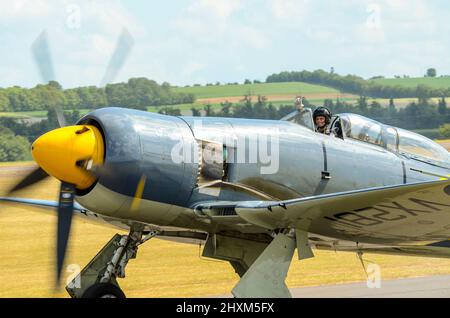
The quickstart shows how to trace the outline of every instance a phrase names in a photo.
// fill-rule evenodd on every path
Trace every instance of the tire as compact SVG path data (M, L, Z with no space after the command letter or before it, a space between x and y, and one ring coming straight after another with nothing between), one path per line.
M117 286L111 283L97 283L91 286L83 293L82 298L126 298L126 297L122 290Z

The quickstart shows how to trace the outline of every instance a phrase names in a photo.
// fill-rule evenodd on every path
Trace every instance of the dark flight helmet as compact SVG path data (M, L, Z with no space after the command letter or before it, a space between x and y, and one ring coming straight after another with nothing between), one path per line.
M325 107L318 107L313 113L314 124L316 121L316 117L321 116L325 117L326 126L327 125L329 125L331 120L332 115L330 111Z

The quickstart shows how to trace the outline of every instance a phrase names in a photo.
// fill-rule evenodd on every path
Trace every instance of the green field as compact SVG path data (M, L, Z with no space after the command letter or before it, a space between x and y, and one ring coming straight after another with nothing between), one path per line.
M150 106L146 108L150 112L157 112L162 109L166 107L172 107L180 110L183 115L191 115L191 109L194 108L199 110L203 110L206 104L210 104L213 111L219 111L222 106L220 102L207 103L207 101L202 102L198 102L190 104L167 105L159 106ZM396 99L394 100L396 107L400 109L405 107L409 103L417 100L413 98L404 98L402 99ZM282 105L294 105L294 99L283 99L281 100L274 100L269 102L274 106L278 108ZM307 100L315 106L321 106L326 98L313 98ZM377 101L383 106L387 107L389 104L389 99L368 99L369 104L373 101ZM356 96L355 98L339 98L339 100L351 103L355 103L357 100ZM233 105L239 104L239 102L232 102ZM433 102L437 102L437 99L433 99L432 98ZM336 98L330 98L335 102Z
M37 111L17 112L0 112L0 117L19 118L30 118L35 117L33 118L47 117L47 111L45 110L41 110L43 111Z
M439 88L450 88L450 75L445 77L439 77L433 78L429 77L409 78L399 78L379 79L369 80L377 83L385 85L394 86L403 86L409 88L414 88L422 84L436 89Z
M206 86L179 87L173 88L175 92L190 93L194 94L198 99L209 98L225 97L242 96L247 94L256 95L262 95L266 96L271 95L298 94L317 93L317 94L324 93L338 93L338 90L328 87L298 82L288 82L286 83L272 83L250 84L228 85Z
M33 118L46 118L47 116L47 110L38 110L40 111L36 111L16 112L0 112L0 117L16 118L20 119ZM83 116L93 110L91 109L79 109L78 111L80 112L80 116Z
M199 110L203 110L206 104L210 104L213 111L219 111L222 106L220 102L215 102L209 103L205 102L199 102L188 104L167 105L155 106L147 106L147 111L156 113L160 110L166 107L171 107L179 109L183 115L191 115L191 109L194 108ZM40 118L47 118L47 111L31 111L29 112L0 112L0 117L4 117L21 119ZM409 103L417 100L413 98L394 99L396 105L399 109L404 107ZM283 105L294 105L294 99L283 99L279 100L269 101L276 107ZM326 98L313 98L308 100L312 105L321 106ZM387 107L389 103L389 99L368 99L368 103L374 101L378 101L383 106ZM339 100L351 103L355 103L358 98L339 98ZM82 109L79 116L83 116L93 110L89 109ZM239 104L239 102L232 102L233 105ZM438 99L432 99L435 103ZM337 98L330 98L335 101Z
M335 100L339 96L340 101L353 102L357 101L357 96L342 93L335 89L329 87L299 82L287 82L283 83L270 83L226 85L179 87L172 88L176 92L191 93L195 95L198 101L191 104L152 106L147 107L148 111L153 112L158 112L161 108L168 107L179 108L183 115L191 115L191 108L202 110L205 103L210 103L214 112L221 108L220 102L225 101L228 97L233 104L239 103L240 97L247 94L256 95L262 95L268 97L271 103L277 107L281 105L292 105L294 101L293 95L306 95L309 101L315 105L321 105L325 99L329 98ZM424 77L418 78L379 79L371 80L377 83L394 86L399 85L407 87L415 87L420 84L424 84L434 88L446 88L450 87L450 76L446 77L428 78ZM45 118L48 111L42 110L40 111L14 112L0 112L0 117L18 118L22 119L37 118ZM403 108L409 103L415 101L415 98L404 98L400 99L395 99L395 103L398 108ZM385 106L389 104L389 99L368 99L369 103L375 100ZM80 109L80 114L84 115L91 111L90 109ZM437 98L432 100L437 103ZM207 99L215 99L210 101Z
M183 115L192 115L192 108L199 110L204 110L205 105L210 104L213 111L220 111L222 107L221 103L200 103L196 102L198 103L186 104L171 105L155 106L151 106L147 107L147 111L156 113L160 110L164 108L169 107L180 110ZM279 101L271 101L271 103L277 108L282 105L293 105L294 101L292 100L283 100ZM323 103L323 99L315 99L309 101L315 103L318 105ZM355 99L351 99L352 102ZM234 102L233 105L237 105Z

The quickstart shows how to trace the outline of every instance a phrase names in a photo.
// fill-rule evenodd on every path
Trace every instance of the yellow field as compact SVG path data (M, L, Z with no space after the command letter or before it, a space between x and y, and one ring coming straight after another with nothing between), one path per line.
M229 263L199 258L199 246L171 242L155 239L140 247L137 259L131 260L127 269L127 278L118 280L128 297L190 297L228 294L238 280ZM63 289L54 292L54 257L55 217L54 212L44 213L25 207L16 207L1 205L0 210L0 239L1 243L0 258L0 297L69 297ZM365 281L365 276L360 263L355 254L350 253L315 251L317 257L300 262L294 258L288 277L287 282L290 287ZM450 260L412 257L402 257L371 255L365 255L365 258L381 266L383 279L444 274L450 274ZM87 223L83 220L75 219L66 264L78 264L83 267L110 238L117 231L113 228ZM23 197L57 199L58 181L48 180L19 194ZM0 168L0 194L21 174L14 171L15 178L10 177L10 173Z
M25 161L21 162L0 162L0 167L8 167L25 166L31 166L35 164L34 161Z
M450 151L450 139L446 139L448 140L441 140L437 141L437 142L449 151Z

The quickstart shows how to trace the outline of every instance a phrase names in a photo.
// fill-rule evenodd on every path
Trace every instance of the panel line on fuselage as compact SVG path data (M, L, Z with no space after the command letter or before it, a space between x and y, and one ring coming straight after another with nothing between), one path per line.
M324 160L324 172L327 172L328 170L327 153L326 146L324 141L322 141L323 158Z
M323 178L323 174L328 172L328 166L327 151L326 146L324 141L322 141L321 144L322 144L323 160L323 170L322 174L321 179L317 187L314 191L314 195L318 195L323 194L326 186L329 180L330 179L327 179Z
M401 161L402 165L403 175L403 184L406 184L407 182L406 167L405 163L402 159L402 163Z

